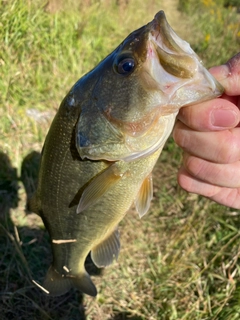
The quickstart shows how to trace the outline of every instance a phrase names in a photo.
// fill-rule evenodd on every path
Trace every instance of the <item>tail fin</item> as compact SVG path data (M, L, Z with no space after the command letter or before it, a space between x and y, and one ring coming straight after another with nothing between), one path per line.
M73 287L78 289L84 293L89 295L91 296L95 296L97 295L97 291L95 286L91 280L90 277L86 271L83 273L75 277L71 276L63 276L54 270L55 269L51 266L48 271L45 279L43 285L44 289L47 290L49 295L52 296L59 296L64 294L70 290Z
M92 281L88 273L85 271L86 272L82 274L80 278L80 276L72 278L70 278L71 280L72 286L78 289L84 293L94 297L97 295L97 291L95 286Z

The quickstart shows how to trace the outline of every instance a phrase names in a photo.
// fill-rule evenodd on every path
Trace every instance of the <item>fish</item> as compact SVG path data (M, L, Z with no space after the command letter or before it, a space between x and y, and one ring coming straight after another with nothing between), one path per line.
M41 287L48 295L55 296L63 294L74 288L93 297L97 295L97 290L85 268L84 264L89 252L95 265L100 268L109 266L118 258L120 250L120 237L118 229L119 224L134 203L140 218L144 216L149 209L153 194L152 171L159 157L163 147L172 130L177 115L181 107L217 97L221 95L224 89L205 68L200 59L187 42L181 39L170 26L163 11L159 11L152 21L128 35L125 40L93 69L78 80L73 86L63 100L48 131L42 151L37 190L30 202L30 209L40 215L50 236L53 258L52 262Z

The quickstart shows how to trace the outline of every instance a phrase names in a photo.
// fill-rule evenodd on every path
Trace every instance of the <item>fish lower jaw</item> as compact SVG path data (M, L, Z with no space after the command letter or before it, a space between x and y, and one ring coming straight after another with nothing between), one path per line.
M176 112L170 113L160 118L162 119L164 117L164 123L161 125L165 128L164 129L159 135L157 140L153 143L152 143L150 147L144 149L144 150L136 152L132 152L132 154L122 159L123 161L128 162L141 159L149 156L157 152L160 154L161 151L165 143L172 131L178 111L178 109ZM155 129L157 130L157 126Z

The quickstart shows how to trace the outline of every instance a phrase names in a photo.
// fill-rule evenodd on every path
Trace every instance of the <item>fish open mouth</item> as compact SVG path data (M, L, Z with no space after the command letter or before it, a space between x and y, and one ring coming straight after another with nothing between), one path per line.
M165 15L163 11L161 11L156 14L154 19L151 24L152 24L152 29L150 33L150 40L155 44L155 48L160 62L163 67L168 73L177 77L184 78L192 78L197 69L197 61L191 56L189 56L189 53L192 53L192 49L190 48L189 44L178 37L168 23Z
M171 105L175 104L177 106L188 105L192 103L203 101L208 99L214 95L219 96L223 92L223 88L217 80L203 67L201 59L198 56L192 49L189 44L177 35L168 23L164 12L160 11L155 16L153 21L149 23L150 31L149 31L148 54L148 58L153 58L151 64L151 75L156 82L159 83L159 89L168 94L171 101ZM182 93L181 87L184 87L191 82L191 89L189 85L189 91L184 89L188 96ZM200 93L198 96L190 94L190 90Z

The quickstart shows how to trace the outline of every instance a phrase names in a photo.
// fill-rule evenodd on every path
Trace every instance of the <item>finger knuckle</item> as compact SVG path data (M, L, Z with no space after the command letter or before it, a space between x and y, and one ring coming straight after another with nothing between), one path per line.
M238 138L236 137L230 134L231 135L228 135L221 145L219 149L220 156L222 159L223 163L232 163L238 161L240 158L240 142Z
M188 135L186 130L183 130L183 129L180 124L177 123L174 129L173 134L173 138L176 144L183 149L187 148L187 147L189 144L189 135Z

